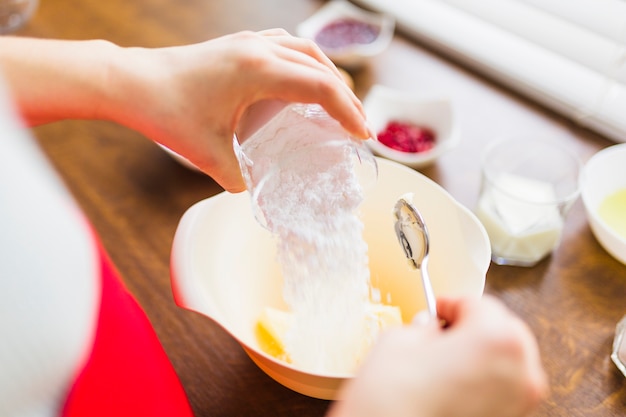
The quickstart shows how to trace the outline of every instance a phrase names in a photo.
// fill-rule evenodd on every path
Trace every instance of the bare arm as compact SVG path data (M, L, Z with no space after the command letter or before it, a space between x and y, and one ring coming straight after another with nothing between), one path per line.
M65 41L34 39L15 37L0 37L0 69L7 80L19 110L28 124L35 125L62 119L77 119L98 118L98 109L107 98L107 73L109 64L120 49L107 41Z

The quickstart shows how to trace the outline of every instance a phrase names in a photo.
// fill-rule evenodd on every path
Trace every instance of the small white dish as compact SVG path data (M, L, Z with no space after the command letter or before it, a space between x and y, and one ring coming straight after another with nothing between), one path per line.
M431 130L435 136L435 145L430 149L425 151L412 153L393 149L374 139L367 140L367 144L375 154L398 162L413 168L421 168L431 164L442 155L457 145L460 139L460 135L456 126L452 104L448 98L422 98L400 91L379 85L375 85L369 91L364 101L364 106L371 129L377 134L384 130L389 122L394 120L425 127Z
M598 212L601 205L606 198L612 194L626 188L626 143L610 146L600 151L590 158L584 166L581 177L581 197L586 210L588 221L592 231L597 240L606 251L620 262L626 264L626 239L611 228Z
M345 0L332 0L324 5L314 14L298 25L296 32L299 37L307 38L315 41L322 30L332 23L345 19L354 20L378 28L378 34L372 42L364 43L354 43L341 47L330 47L316 42L328 57L337 65L347 68L353 68L362 65L367 59L377 55L384 51L392 40L395 28L395 19L389 15L365 10Z
M335 399L341 383L353 375L311 373L275 358L262 350L254 332L261 312L267 307L286 309L282 295L282 276L276 257L276 242L268 230L254 220L249 193L232 194L225 192L194 204L182 217L175 234L171 256L171 275L174 298L179 306L200 313L222 326L242 347L254 362L273 379L296 392L322 399ZM434 291L437 296L465 296L478 297L482 295L491 257L489 240L484 228L472 212L458 202L440 186L420 173L394 162L378 158L379 180L367 190L360 211L364 225L364 238L367 244L372 286L379 290L382 299L401 308L403 322L409 323L417 312L427 308L419 274L407 264L405 255L398 243L394 227L393 208L399 197L409 192L415 195L413 202L428 225L431 242L429 269Z

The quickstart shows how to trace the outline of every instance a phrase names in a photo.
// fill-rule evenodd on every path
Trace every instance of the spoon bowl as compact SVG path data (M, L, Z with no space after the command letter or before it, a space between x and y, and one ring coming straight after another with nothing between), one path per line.
M394 207L395 225L395 230L397 238L404 251L410 266L414 269L419 269L421 275L422 283L428 311L431 318L437 318L436 300L428 272L428 265L430 240L427 227L421 215L412 203L413 195L410 193L400 197Z

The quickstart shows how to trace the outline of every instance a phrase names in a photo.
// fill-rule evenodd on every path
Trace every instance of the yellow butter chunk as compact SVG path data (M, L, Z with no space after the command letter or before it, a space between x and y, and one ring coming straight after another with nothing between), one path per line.
M370 326L374 326L375 329L383 330L386 328L403 324L402 321L401 311L399 307L388 305L371 303L368 318Z
M288 312L269 307L266 307L261 313L257 326L257 336L261 349L272 356L290 363L291 361L285 347L285 341L286 335L293 324L294 319L292 314Z
M286 347L286 337L294 322L294 317L292 313L270 307L266 307L262 311L259 317L256 328L256 334L261 350L270 355L286 362L293 363ZM402 324L400 307L370 303L365 319L369 330L370 335L377 335L380 331L393 326L397 326ZM363 344L369 344L373 340L363 340ZM368 350L367 346L364 346L364 353Z

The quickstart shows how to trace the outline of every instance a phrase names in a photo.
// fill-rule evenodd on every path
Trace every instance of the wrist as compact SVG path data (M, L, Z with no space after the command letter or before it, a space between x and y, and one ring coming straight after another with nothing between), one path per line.
M112 121L137 131L149 137L153 137L154 121L166 116L153 114L156 102L167 99L159 96L165 91L161 87L164 81L160 71L165 65L159 65L159 50L137 47L118 47L107 64L106 77L105 83L108 87L105 92L98 110L97 118Z

